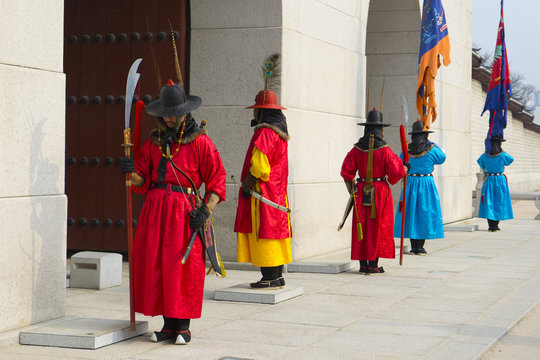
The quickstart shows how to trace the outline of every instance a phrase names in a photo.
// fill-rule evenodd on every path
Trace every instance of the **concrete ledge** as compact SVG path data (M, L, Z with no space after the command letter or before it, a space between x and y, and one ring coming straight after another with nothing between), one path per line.
M478 231L479 229L479 225L475 224L452 224L448 225L444 225L444 231L447 232L469 232Z
M85 349L95 349L144 334L148 331L148 322L144 321L137 321L135 332L131 332L129 320L115 320L83 318L73 318L60 319L49 323L41 327L19 333L19 343L22 345L33 345Z
M281 289L270 290L266 289L251 289L248 283L243 283L220 290L215 291L214 298L216 300L268 304L276 304L293 298L303 294L303 286L287 285Z
M336 261L331 261L307 262L299 261L287 265L288 272L312 273L316 273L335 274L347 271L355 267L355 263L348 261L344 261L340 262Z
M261 268L255 266L250 263L242 263L231 261L224 261L223 264L226 270L234 270L255 271L259 271L260 269ZM207 268L211 266L210 262L206 260L206 266ZM285 272L286 265L284 267L284 271L282 272Z
M540 192L511 192L511 199L514 200L540 200Z

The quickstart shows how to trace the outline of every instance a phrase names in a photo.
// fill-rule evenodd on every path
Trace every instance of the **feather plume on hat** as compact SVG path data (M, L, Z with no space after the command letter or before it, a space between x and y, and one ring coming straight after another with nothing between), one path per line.
M262 73L264 81L264 90L259 91L256 97L254 105L246 107L249 108L278 109L286 109L278 104L276 95L273 89L279 85L280 81L280 54L273 54L267 58L262 68Z
M262 68L264 81L265 83L264 89L267 90L274 88L278 86L280 82L280 54L274 54L267 58Z
M172 43L174 56L175 64L176 76L177 74L178 81L181 86L184 87L182 75L179 60L178 53L176 45L176 40L173 28L170 19L167 19L169 24Z

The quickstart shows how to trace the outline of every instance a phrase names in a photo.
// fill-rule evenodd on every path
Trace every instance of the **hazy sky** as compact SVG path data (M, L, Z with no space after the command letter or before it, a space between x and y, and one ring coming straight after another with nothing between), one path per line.
M511 72L520 73L525 76L525 82L533 85L540 91L540 0L504 0L504 14L506 43ZM473 47L482 47L481 53L486 51L492 55L495 49L498 25L500 18L500 0L473 0L473 31L472 35Z

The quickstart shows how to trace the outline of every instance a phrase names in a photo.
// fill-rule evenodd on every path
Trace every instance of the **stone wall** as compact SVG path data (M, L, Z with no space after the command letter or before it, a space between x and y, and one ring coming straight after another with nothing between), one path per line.
M203 100L202 107L193 113L196 120L207 119L207 128L210 136L220 152L227 172L227 201L218 205L214 214L215 230L219 244L220 253L224 261L236 261L236 235L233 231L233 227L237 205L241 171L246 151L253 131L249 124L253 116L253 111L244 108L253 104L256 94L264 85L261 73L261 69L267 56L282 52L282 0L261 1L235 0L226 1L218 0L199 0L191 2L190 84L191 94L200 96ZM277 91L278 99L283 103L279 91Z
M0 106L1 110L0 137L0 226L2 230L0 240L0 295L0 332L6 330L62 316L65 312L66 258L66 234L67 200L64 194L64 178L65 78L63 72L63 1L51 0L44 5L40 0L3 2L0 44Z
M363 89L365 69L364 49L365 17L363 24L360 18L361 8L366 8L368 2L280 1L228 1L226 6L219 0L191 2L192 27L190 84L192 93L203 97L203 105L196 115L200 118L207 118L210 135L221 152L228 175L226 203L220 205L215 215L216 231L219 235L222 257L230 261L236 260L236 236L232 228L237 205L239 179L244 156L252 134L249 124L253 116L252 111L244 109L253 103L256 94L263 86L260 69L267 55L278 52L282 54L282 71L281 84L277 92L280 104L285 106L291 140L289 144L289 201L292 209L293 255L296 259L343 248L349 243L350 230L338 233L336 229L347 200L347 194L339 173L342 160L359 135L356 123L363 112Z
M471 51L472 1L444 2L451 45L451 64L447 67L441 65L436 78L436 97L438 116L432 127L433 133L429 137L446 151L447 159L443 165L435 167L433 174L439 191L444 222L448 223L470 217L472 205L469 187L470 137ZM369 87L370 107L379 106L380 91L384 80L383 110L385 121L397 126L401 123L401 96L404 96L408 104L410 125L419 117L415 104L418 73L418 57L422 1L412 0L382 0L370 2L369 8L367 34L367 76ZM392 127L385 130L385 138L396 154L401 152L398 129ZM401 189L401 185L394 185L393 190L395 208Z
M292 1L201 0L191 3L190 85L192 94L202 96L203 105L194 116L208 119L208 129L222 156L228 173L227 192L228 200L216 210L215 221L222 257L230 261L236 260L236 236L232 230L236 208L241 167L252 131L249 125L253 113L243 108L252 104L256 94L263 86L260 70L265 57L275 52L282 53L281 86L277 92L281 105L285 106L291 137L289 144L290 175L289 190L293 232L293 258L299 259L348 247L350 239L350 222L341 233L336 231L348 196L339 173L342 161L364 130L356 124L365 120L368 81L371 95L369 107L378 106L383 79L385 83L384 106L385 121L398 125L401 117L401 94L408 99L411 121L415 120L415 99L421 11L421 1L415 0L350 0ZM446 164L434 172L443 204L445 223L469 217L471 212L471 199L468 187L470 162L470 93L471 1L445 4L452 45L452 65L440 69L436 87L439 116L434 125L436 132L432 138L452 154ZM389 128L385 136L393 150L400 153L398 128ZM394 197L399 196L400 186L394 185Z
M289 193L293 210L292 222L294 231L293 256L297 259L345 248L350 243L350 227L348 223L340 233L336 231L347 201L348 195L340 174L341 165L346 154L358 139L360 127L356 125L364 115L365 93L365 39L368 1L283 1L283 49L284 63L282 85L282 101L286 107L291 136L289 151L290 166Z

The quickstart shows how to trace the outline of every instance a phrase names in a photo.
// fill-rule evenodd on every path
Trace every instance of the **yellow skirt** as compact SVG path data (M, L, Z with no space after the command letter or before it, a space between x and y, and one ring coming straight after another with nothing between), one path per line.
M252 233L238 233L237 238L237 262L251 262L254 266L265 267L272 267L287 264L292 262L291 245L291 241L290 237L285 239L258 239L257 236L260 223L259 212L259 201L251 196L251 209L252 229ZM290 218L289 220L289 230L290 228Z

